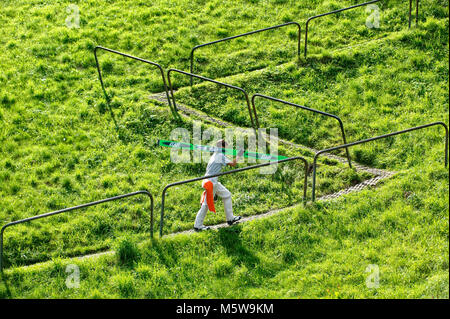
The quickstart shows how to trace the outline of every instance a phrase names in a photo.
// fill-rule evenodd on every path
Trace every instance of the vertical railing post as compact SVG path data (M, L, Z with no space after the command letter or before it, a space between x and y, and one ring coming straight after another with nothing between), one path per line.
M307 52L308 38L308 28L310 19L309 18L306 22L305 31L305 38L304 53L304 57L306 60L307 56Z
M347 143L346 137L342 120L338 117L335 118L339 121L339 122L343 139L344 144L348 144ZM349 149L347 148L345 148L347 159L348 159L349 167L352 168L351 158L350 156Z
M419 19L419 0L416 0L416 27L417 27Z
M194 72L193 68L194 62L194 54L195 48L191 51L190 56L190 73L193 74ZM191 75L190 80L190 85L192 88L193 84L193 78Z
M160 223L160 229L159 233L160 237L162 237L163 231L164 218L165 200L165 194L168 188L166 185L162 193L161 206Z
M409 0L409 23L408 27L411 28L412 12L412 1L414 0Z
M413 0L410 0L409 3L409 20L408 27L411 28L412 20L412 14L413 4ZM416 0L416 18L415 16L416 23L416 27L418 26L419 18L419 0Z
M445 164L446 168L448 164L448 160L449 144L449 130L446 124L442 122L439 122L440 125L444 127L445 131Z
M0 231L0 273L4 272L3 271L3 241L4 231L6 227L7 226L3 226Z
M316 184L316 175L317 161L318 155L316 154L313 160L313 171L312 188L312 201L314 202L316 198L315 194Z

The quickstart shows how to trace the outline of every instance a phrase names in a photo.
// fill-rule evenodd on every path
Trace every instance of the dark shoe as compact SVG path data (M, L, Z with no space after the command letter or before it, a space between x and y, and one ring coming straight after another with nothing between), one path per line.
M229 226L230 224L230 226L242 219L242 217L240 216L235 216L232 220L228 221L227 222Z
M210 227L206 226L201 226L200 228L194 227L194 231L199 232L203 231L210 230Z

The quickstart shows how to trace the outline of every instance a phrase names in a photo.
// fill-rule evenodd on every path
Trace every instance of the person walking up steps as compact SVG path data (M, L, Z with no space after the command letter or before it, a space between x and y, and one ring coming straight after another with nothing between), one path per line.
M215 194L223 200L226 219L228 224L231 225L240 220L242 216L234 216L233 213L231 195L230 191L218 181L218 177L215 177L203 180L202 186L205 190L202 195L201 200L201 207L197 214L194 226L194 231L201 231L211 229L203 224L206 214L209 210L215 213L214 200ZM224 149L228 145L224 139L217 141L216 145L219 149L214 152L209 161L206 170L205 176L215 175L221 172L223 167L227 166L236 167L238 158L242 156L244 152L242 149L239 153L236 158L232 161L225 156Z

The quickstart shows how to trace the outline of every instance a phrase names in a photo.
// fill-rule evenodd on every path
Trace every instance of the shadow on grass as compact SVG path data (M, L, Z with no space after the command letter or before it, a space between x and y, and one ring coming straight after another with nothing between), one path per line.
M157 240L152 240L152 243L151 248L158 256L158 260L163 264L168 267L174 266L174 265L178 264L178 257L176 249L177 248L168 243L164 243Z
M13 298L8 284L7 281L7 279L4 273L2 271L1 273L1 281L3 284L5 288L5 290L3 291L0 290L0 299Z
M112 118L113 120L117 131L119 131L119 126L118 126L116 118L111 106L111 100L106 91L102 86L102 88L105 98L105 100Z
M240 226L233 226L235 227L223 228L218 229L218 235L219 241L224 248L226 252L226 254L232 258L234 264L239 265L244 264L248 268L254 268L260 261L258 257L252 252L246 248L242 242L240 234L242 230Z

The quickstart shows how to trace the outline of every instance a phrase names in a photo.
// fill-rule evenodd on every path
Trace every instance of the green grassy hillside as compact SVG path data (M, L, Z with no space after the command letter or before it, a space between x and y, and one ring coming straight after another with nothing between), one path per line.
M448 298L448 186L444 183L448 175L447 169L427 169L423 171L416 169L410 170L390 181L380 189L366 191L348 196L342 200L308 206L304 209L288 210L268 218L203 234L181 235L144 243L138 247L127 238L117 242L118 256L105 256L90 260L57 260L53 263L23 269L17 268L6 272L1 292L3 297L49 298L296 298ZM66 267L69 263L80 266L80 289L68 289L65 284L67 276ZM379 289L370 289L366 287L367 267L372 264L378 265L380 272ZM125 261L119 256L130 256ZM429 185L431 179L436 181Z
M400 171L399 175L379 187L335 201L312 205L218 232L141 242L149 237L149 215L147 199L133 199L8 229L5 234L5 263L9 269L0 287L1 297L360 297L448 297L448 170L443 167L443 130L433 128L351 149L354 160L372 167ZM192 120L174 121L167 107L148 98L151 93L164 91L157 69L104 52L98 53L110 102L106 103L97 75L93 51L97 44L161 63L166 70L171 67L188 71L190 49L200 43L289 21L304 23L309 16L358 3L354 1L246 1L238 2L177 0L168 2L122 1L1 1L0 5L0 153L0 224L94 200L146 188L156 196L155 215L158 223L161 190L168 183L204 174L204 164L175 164L170 161L169 150L154 146L158 138L168 138L174 127L192 128ZM381 28L367 29L364 22L369 14L361 8L311 22L308 60L296 55L295 26L200 49L196 54L197 73L245 88L250 93L265 94L338 115L343 119L349 142L434 121L448 122L448 57L448 2L423 0L419 26L407 29L408 1L384 1L381 7ZM243 173L240 178L223 177L224 184L234 193L235 209L245 216L301 202L303 171L300 163L285 164L276 175L263 177L256 172ZM258 116L263 127L277 127L281 137L319 150L342 143L336 121L257 99ZM188 79L175 75L173 81L178 101L242 127L251 125L244 101L238 93L203 84L187 89ZM79 262L82 270L82 288L75 291L64 286L66 257L105 250L117 246L124 235L128 241L141 243L135 261L123 266L115 257ZM201 186L172 188L167 199L165 234L191 228L197 210ZM323 158L319 172L319 195L333 193L371 176ZM380 289L366 289L364 269L370 264L378 264L382 275ZM69 3L80 6L81 28L69 29L65 23ZM312 153L285 146L278 153L290 156L304 155L310 162ZM58 262L25 269L17 267L60 257ZM208 225L223 221L223 213L207 215Z
M129 110L121 119L125 124L119 130L130 139L123 141L114 136L105 138L100 150L87 144L79 148L80 154L74 150L68 152L69 160L61 163L43 150L37 162L43 164L45 168L34 171L30 166L20 168L10 160L11 167L4 174L3 192L8 200L1 204L8 208L3 214L5 221L18 219L146 188L155 196L155 226L159 223L159 215L161 207L161 193L164 187L170 183L204 175L206 163L172 163L170 150L156 145L157 138L170 138L170 131L178 127L192 128L193 123L186 119L184 123L171 123L171 114L149 104L141 106L138 112ZM17 265L28 264L58 256L73 256L109 248L116 237L125 234L134 234L141 238L148 238L150 230L150 215L148 198L140 197L95 207L9 228L5 233L5 265ZM304 162L297 161L280 165L275 175L259 176L259 170L244 172L236 176L227 176L220 179L234 193L234 209L242 215L251 215L302 202L304 173ZM193 228L193 221L200 205L201 182L194 183L168 190L165 207L165 233ZM336 161L323 159L319 176L321 180L318 190L320 195L329 194L350 186L370 177L368 173L355 171ZM282 147L278 152L287 156L303 156L312 163L311 153ZM224 217L221 213L216 215L208 214L207 224L223 221ZM223 211L219 200L218 211ZM28 161L37 161L31 157Z

